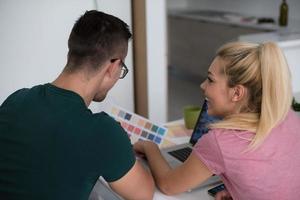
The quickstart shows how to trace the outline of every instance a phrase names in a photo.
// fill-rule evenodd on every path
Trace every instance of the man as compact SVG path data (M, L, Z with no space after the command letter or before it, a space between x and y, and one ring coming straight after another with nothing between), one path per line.
M87 11L75 24L70 35L68 43L69 50L67 63L63 71L54 82L36 86L30 89L21 89L9 96L0 107L0 200L65 200L69 199L84 200L88 199L89 195L99 176L101 176L108 182L112 189L125 199L152 199L154 187L153 180L149 173L136 160L131 145L126 133L117 122L103 112L94 114L87 108L92 101L101 102L119 78L124 78L128 70L123 61L127 54L128 40L132 37L127 24L115 17L98 11Z

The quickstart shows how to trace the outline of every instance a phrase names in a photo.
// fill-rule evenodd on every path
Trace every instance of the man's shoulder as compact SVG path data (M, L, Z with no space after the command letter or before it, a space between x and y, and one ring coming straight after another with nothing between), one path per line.
M22 100L28 93L30 89L26 88L22 88L22 89L17 90L8 96L4 101L1 106L8 106Z
M125 146L130 142L126 132L117 121L104 112L96 113L92 113L87 109L85 112L78 113L74 116L69 116L64 126L65 131L62 133L68 137L71 136L75 142L79 140L84 141L92 146L94 145L103 147L106 146Z
M114 144L119 143L118 145L123 144L130 144L130 140L129 139L126 131L122 128L121 124L112 117L106 113L104 112L99 112L101 113L92 114L92 121L89 125L91 126L89 127L93 127L91 131L95 133L97 136L95 137L98 137L105 138L107 142L109 141Z
M35 92L42 89L42 88L46 86L44 85L37 85L33 86L30 88L25 87L20 89L18 89L9 95L6 100L10 100L16 98L16 99L21 98L32 92Z
M101 112L97 113L93 113L88 117L89 119L89 121L94 128L98 129L105 130L108 132L115 132L119 133L121 132L123 133L124 131L121 126L119 122L118 122L112 117L106 113L104 112Z
M113 123L115 122L114 118L110 116L110 115L103 111L96 113L92 113L91 116L94 120L101 121L109 123Z

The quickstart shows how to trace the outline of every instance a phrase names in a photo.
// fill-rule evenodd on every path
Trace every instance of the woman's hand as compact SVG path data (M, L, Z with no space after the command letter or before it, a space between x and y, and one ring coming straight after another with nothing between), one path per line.
M228 191L227 190L223 190L219 192L218 192L215 197L215 200L232 200L232 198Z

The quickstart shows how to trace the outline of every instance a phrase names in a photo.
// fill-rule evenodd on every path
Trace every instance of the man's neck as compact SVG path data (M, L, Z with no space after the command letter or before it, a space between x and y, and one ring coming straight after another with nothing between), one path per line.
M86 77L83 73L67 73L63 72L51 83L57 87L75 92L76 93L82 97L87 107L88 107L91 102L93 99L94 94L93 93L90 81Z

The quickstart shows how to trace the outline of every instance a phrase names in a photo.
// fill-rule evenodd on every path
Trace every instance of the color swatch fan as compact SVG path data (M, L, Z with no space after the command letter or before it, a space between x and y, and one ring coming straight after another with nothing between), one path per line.
M139 140L148 140L152 141L157 144L162 148L167 147L174 144L167 139L168 130L166 127L153 123L145 118L139 115L130 112L120 107L116 106L112 106L110 112L108 112L114 119L118 121L127 133L130 139L132 144Z

